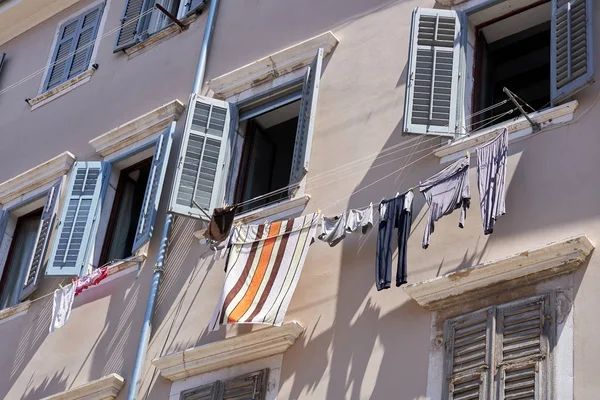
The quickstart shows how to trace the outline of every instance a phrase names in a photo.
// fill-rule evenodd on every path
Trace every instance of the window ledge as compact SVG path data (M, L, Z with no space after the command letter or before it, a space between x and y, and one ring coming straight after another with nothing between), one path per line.
M46 397L41 400L112 400L116 397L124 385L124 378L115 373L113 373L99 379L60 393Z
M68 172L75 161L75 156L69 152L65 152L17 176L0 184L0 203L5 204L9 201L35 190L49 183L52 183Z
M90 80L96 69L91 66L88 70L65 82L27 101L31 108L32 111L40 107L82 85Z
M507 284L511 291L522 286L538 283L556 276L570 273L577 269L587 258L595 247L585 235L581 235L549 244L500 259L457 271L432 279L404 286L404 291L425 308L433 311L448 308L466 301L489 296L508 289L502 284Z
M124 149L133 144L138 144L141 140L145 139L154 134L160 133L173 121L177 121L185 109L185 105L180 101L176 99L124 124L123 124L102 135L97 137L89 142L98 154L104 157L109 156Z
M142 255L135 255L126 259L118 261L113 264L109 265L107 272L107 278L112 276L120 272L125 271L144 263L146 259L146 254ZM131 271L127 271L126 273L133 272Z
M123 50L128 55L128 59L134 58L157 46L157 45L170 38L184 31L183 29L176 24L173 23L163 29L153 34L146 39L130 47ZM198 18L198 14L193 14L181 20L181 21L186 27Z
M22 315L26 314L32 302L28 300L11 307L0 310L0 324L16 317Z
M296 71L309 65L315 57L316 53L319 48L324 48L324 57L332 51L339 41L331 31L322 34L282 50L213 79L209 83L210 89L215 93L215 97L221 99L226 99L268 81L285 74Z
M467 151L473 151L478 146L488 141L497 135L500 131L506 127L509 133L509 142L534 134L531 126L524 116L517 119L502 123L489 128L477 133L472 136L462 138L440 148L434 154L440 158L440 163L444 163L453 161L465 155ZM531 119L539 123L543 129L551 125L556 125L573 120L574 113L578 106L578 102L575 100L559 106L537 112L528 114Z
M152 360L152 364L160 371L161 376L171 381L176 381L192 376L275 355L285 353L305 329L296 321L277 327L273 326L201 346L192 348Z

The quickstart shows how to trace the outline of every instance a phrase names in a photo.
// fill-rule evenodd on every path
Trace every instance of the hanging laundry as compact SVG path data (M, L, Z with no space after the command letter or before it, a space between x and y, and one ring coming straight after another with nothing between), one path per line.
M54 294L52 316L49 332L53 332L55 330L64 326L68 319L69 318L75 294L75 284L69 284L68 286L55 290Z
M346 234L346 228L348 217L348 211L344 211L341 215L331 218L327 217L323 217L321 224L321 234L317 237L322 241L324 241L328 243L330 247L334 247L345 238Z
M90 287L98 284L108 276L108 266L96 269L89 274L75 281L75 296L79 295L82 291Z
M226 239L221 242L217 242L210 240L209 244L209 248L215 252L213 258L214 261L225 258L226 257L231 246L231 241L234 234L236 228L232 227ZM225 272L227 271L225 265Z
M280 326L283 320L298 281L310 245L314 239L320 214L314 213L293 219L260 225L247 225L236 228L227 262L228 266L223 290L210 324L210 330L217 330L219 326L231 323L256 323Z
M442 216L450 214L457 208L461 208L459 220L459 227L463 228L466 217L466 211L470 205L470 188L468 174L470 157L466 156L458 160L427 180L420 183L420 190L423 194L429 206L429 215L423 238L422 246L425 250L428 247L431 235L434 231L434 223L439 220Z
M390 288L392 275L392 264L393 246L392 241L394 229L397 229L398 257L398 262L396 276L396 285L397 287L407 283L407 256L408 240L412 219L412 204L414 196L412 190L404 194L393 199L382 201L379 208L380 217L377 242L376 265L376 286L378 291Z
M500 216L505 214L505 194L506 168L508 149L508 131L505 127L502 132L494 139L476 149L477 159L477 164L478 186L480 197L480 204L481 214L483 222L484 234L487 235L492 233L496 219Z
M231 229L235 215L236 207L215 208L204 235L205 238L220 242L224 241L227 237Z
M358 228L361 228L361 233L365 234L369 232L373 225L373 204L371 203L366 209L362 210L358 210L352 209L348 211L346 226L346 230L348 233L352 233L358 230Z

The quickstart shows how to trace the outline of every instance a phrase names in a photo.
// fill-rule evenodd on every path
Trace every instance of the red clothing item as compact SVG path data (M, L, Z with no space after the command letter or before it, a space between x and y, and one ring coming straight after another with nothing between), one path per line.
M84 290L99 283L108 276L108 266L96 269L91 273L76 281L75 283L76 287L75 296L79 294Z

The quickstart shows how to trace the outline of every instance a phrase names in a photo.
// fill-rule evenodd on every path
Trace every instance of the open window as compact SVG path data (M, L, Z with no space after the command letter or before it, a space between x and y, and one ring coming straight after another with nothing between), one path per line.
M199 96L192 96L169 208L170 212L202 219L208 219L214 208L229 204L244 203L240 208L242 212L289 198L294 194L308 170L322 65L323 49L319 49L313 63L308 67L303 79L296 80L236 104Z

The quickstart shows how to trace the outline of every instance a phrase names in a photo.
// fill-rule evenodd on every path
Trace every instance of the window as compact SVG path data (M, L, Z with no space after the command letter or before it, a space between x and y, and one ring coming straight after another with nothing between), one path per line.
M307 173L313 134L323 54L323 49L319 49L313 62L308 68L303 80L292 82L237 104L195 95L190 102L192 108L188 114L169 210L178 214L206 219L215 207L246 201L243 212L281 199L290 197ZM266 195L274 190L290 186L294 187L274 195Z
M56 276L82 276L95 266L92 258L104 200L112 170L119 170L117 163L128 157L134 157L146 149L137 149L133 154L124 156L111 162L76 162L73 167L66 197L63 207L46 274ZM112 261L133 254L150 240L152 235L176 123L172 122L158 137L154 143L154 155L150 161L139 163L118 173L121 185L117 185L118 197L113 206L111 227L108 231L102 256L104 261Z
M6 53L0 53L0 73L2 72L2 68L4 64L6 55Z
M266 395L269 369L266 369L261 371L255 372L230 379L216 382L193 389L181 393L181 400L223 400L227 399L246 400L264 400Z
M158 3L173 15L180 17L190 15L198 10L205 4L206 0L127 0L121 21L121 27L117 35L114 50L114 52L127 49L137 43L143 41L153 34L163 29L172 24L172 21L161 11L155 7Z
M551 350L553 346L555 326L554 295L544 295L488 308L446 321L444 332L445 338L446 360L445 367L447 381L445 399L526 399L546 399L549 391L547 386L552 382Z
M40 272L43 268L50 235L53 228L61 185L63 185L63 178L49 189L45 195L30 202L13 209L0 211L0 239L2 252L7 251L7 255L0 263L0 309L13 306L24 300L34 292L38 285Z
M499 107L489 108L508 98L503 91L504 86L535 109L561 103L592 82L594 73L592 41L592 0L553 0L541 3L528 0L491 1L460 11L417 8L413 13L403 129L406 133L429 134L453 137L458 134L479 129L487 121L497 122L518 116L518 113L506 114L514 106L508 102Z
M51 60L44 83L43 90L46 91L51 89L86 71L88 67L98 30L99 25L103 10L104 4L101 4L66 22L59 28L58 35Z

